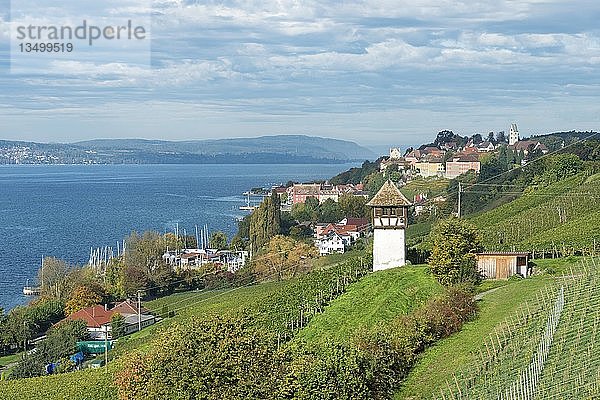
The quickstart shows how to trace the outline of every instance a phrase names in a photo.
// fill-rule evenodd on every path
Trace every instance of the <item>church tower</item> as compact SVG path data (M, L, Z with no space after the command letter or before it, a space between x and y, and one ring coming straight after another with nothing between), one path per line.
M509 135L509 145L511 145L511 146L518 142L520 140L519 136L519 132L516 123L512 123L514 124L511 124Z
M388 180L381 188L371 201L366 204L372 208L373 226L374 230L373 253L373 270L376 271L402 266L406 264L405 230L407 226L408 214L408 209L411 204L392 181Z

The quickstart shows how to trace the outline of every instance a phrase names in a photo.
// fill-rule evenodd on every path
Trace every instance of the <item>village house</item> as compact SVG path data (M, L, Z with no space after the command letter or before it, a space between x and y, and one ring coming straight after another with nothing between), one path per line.
M444 176L445 168L443 161L443 157L430 155L423 157L423 159L419 161L414 164L414 168L419 176L426 178L433 177L440 177Z
M322 203L329 199L338 202L341 195L347 194L355 196L368 196L368 193L364 192L364 186L361 184L332 185L326 182L322 184L318 183L304 184L295 184L288 189L288 202L291 198L291 204L305 203L307 198L312 197L316 198L321 203Z
M454 179L459 176L471 170L477 173L481 172L480 171L481 165L477 155L475 154L464 154L458 153L450 160L446 162L446 170L445 174L446 178L450 179Z
M407 162L401 153L399 148L391 148L389 157L386 158L381 161L379 166L380 172L384 172L388 167L392 165L396 165L399 171L403 171L409 168L411 164Z
M522 140L517 142L513 145L509 145L507 149L517 152L523 152L523 155L527 156L531 153L538 151L546 155L549 151L547 147L539 141L531 140Z
M489 141L484 141L476 146L478 152L490 152L494 151L496 147L495 148L494 144Z
M478 270L484 279L506 279L514 275L519 275L523 277L527 277L531 275L531 270L529 264L529 258L530 254L527 252L484 252L476 254L477 260L477 266Z
M322 256L330 254L338 253L342 254L345 252L346 246L344 239L335 231L331 231L329 234L315 241L315 244L319 250L319 255Z
M172 251L168 251L163 254L163 259L170 265L177 268L192 270L207 264L214 264L220 266L226 267L227 271L234 273L245 266L248 256L248 251L223 250L207 249L185 249L180 252Z
M344 253L347 247L350 246L367 233L370 227L370 223L368 219L364 218L346 218L335 224L331 223L327 224L316 224L314 232L315 240L315 244L319 251L320 255L336 253Z
M104 340L106 335L111 339L111 321L114 314L118 312L125 318L125 334L130 334L139 330L139 320L141 320L142 329L155 323L156 321L155 317L149 313L146 309L140 310L143 312L138 316L136 307L127 302L118 303L113 309L108 310L107 306L97 305L80 310L63 319L68 321L83 320L86 324L89 335L92 340Z

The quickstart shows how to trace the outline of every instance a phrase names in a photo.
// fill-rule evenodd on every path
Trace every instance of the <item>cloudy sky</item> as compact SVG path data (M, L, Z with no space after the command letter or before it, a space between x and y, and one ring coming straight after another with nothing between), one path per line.
M308 1L276 0L199 1L191 0L129 0L129 4L110 11L122 18L151 17L151 69L144 66L143 56L116 63L105 51L92 52L84 59L67 61L55 60L30 71L10 70L10 0L0 0L0 138L45 141L70 141L101 137L133 137L179 139L234 137L276 134L307 134L350 139L366 145L409 144L424 142L441 129L451 129L461 134L505 130L515 121L524 135L551 131L600 129L600 27L600 3L596 0L534 0L524 1L498 0L461 1L429 0ZM60 11L74 21L93 17L93 2L77 1L79 10ZM48 0L27 0L43 6L48 5ZM20 2L13 0L13 19Z

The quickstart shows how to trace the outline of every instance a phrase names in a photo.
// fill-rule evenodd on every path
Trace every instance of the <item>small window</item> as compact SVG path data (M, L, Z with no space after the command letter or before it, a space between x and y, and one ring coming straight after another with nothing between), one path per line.
M391 208L390 211L390 215L392 216L396 216L396 212L397 212L396 208Z
M382 216L382 208L376 207L374 213L375 211L375 216L378 217Z

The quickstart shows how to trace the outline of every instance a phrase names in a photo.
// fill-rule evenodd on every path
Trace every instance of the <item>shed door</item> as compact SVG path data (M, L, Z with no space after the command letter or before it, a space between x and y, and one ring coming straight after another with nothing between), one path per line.
M509 259L503 258L499 258L498 260L497 258L496 269L496 278L499 279L507 279L509 275L510 267L510 263Z

